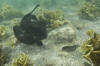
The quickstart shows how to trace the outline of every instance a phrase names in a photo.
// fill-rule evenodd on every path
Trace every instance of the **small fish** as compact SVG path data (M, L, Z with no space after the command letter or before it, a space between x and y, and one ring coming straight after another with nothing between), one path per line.
M62 49L62 51L71 52L75 51L79 46L80 45L76 45L72 46L64 46Z

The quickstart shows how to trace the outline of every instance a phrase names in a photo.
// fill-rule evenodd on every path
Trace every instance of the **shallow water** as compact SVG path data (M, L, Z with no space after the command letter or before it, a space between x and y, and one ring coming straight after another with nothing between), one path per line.
M2 30L2 31L4 30L4 32L0 32L1 36L0 34L0 46L2 45L2 47L0 47L0 52L1 54L3 53L7 54L7 58L2 61L0 60L0 66L37 66L88 66L90 63L92 66L92 63L91 63L83 57L83 55L81 47L85 41L89 38L87 34L86 33L88 30L93 29L98 33L100 34L100 21L99 16L97 20L91 20L83 19L79 18L79 17L78 13L80 9L85 1L83 0L0 0L0 26L2 25L6 27L7 29L1 29L0 27L0 31ZM37 12L39 8L40 8L45 9L47 9L51 11L58 10L62 11L64 13L63 17L64 16L62 21L66 19L65 23L68 23L54 29L49 31L49 30L48 26L46 29L48 29L47 33L47 37L42 39L43 46L37 45L38 44L34 40L34 43L30 44L25 43L17 38L14 33L13 27L18 24L19 25L23 17L31 11L33 10L33 8L38 4L40 4L40 7L35 10L33 14L35 14L36 18L38 13ZM14 58L18 56L22 53L29 57L29 64L25 65L24 64L20 65L16 62L16 58ZM16 32L21 35L20 32L22 33L26 31L27 34L24 35L30 35L32 31L28 32L27 32L30 28L30 26L28 26L29 28L27 29L22 28L23 32L19 29L19 32ZM34 37L37 38L37 35L41 35L39 37L43 36L45 32L43 32L33 35L32 36L36 36ZM34 31L44 31L46 30L35 29L37 30L33 30L33 34L34 33L37 33ZM30 39L31 36L30 37L28 37L26 41L29 39ZM63 48L64 46L65 50L63 51L62 47ZM41 23L39 27L44 24ZM74 49L75 50L71 51L73 47ZM74 47L76 44L78 47ZM10 10L10 6L11 8L13 10ZM17 63L17 64L14 64L14 62ZM1 11L5 10L4 11L4 12ZM35 26L34 24L33 28ZM4 33L4 35L1 34ZM7 61L4 60L8 59L7 60ZM25 63L25 61L22 62ZM85 63L86 61L87 65ZM60 17L58 20L59 21ZM42 35L40 34L43 33ZM69 47L71 48L66 48ZM28 23L26 24L28 25ZM32 38L31 40L33 40ZM23 55L22 57L24 57ZM17 15L19 16L16 16ZM39 39L40 41L40 38ZM3 62L4 61L6 62Z

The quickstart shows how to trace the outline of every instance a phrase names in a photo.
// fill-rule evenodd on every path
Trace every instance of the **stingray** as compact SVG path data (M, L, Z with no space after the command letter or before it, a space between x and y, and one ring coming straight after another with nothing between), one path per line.
M35 9L41 5L38 5L40 4L36 5L34 9L23 17L21 21L20 25L17 25L13 27L14 34L17 39L21 42L25 44L35 44L35 43L39 45L43 45L42 41L41 40L45 39L47 36L46 24L47 23L41 20L38 21L36 17L36 15L32 14L35 10Z

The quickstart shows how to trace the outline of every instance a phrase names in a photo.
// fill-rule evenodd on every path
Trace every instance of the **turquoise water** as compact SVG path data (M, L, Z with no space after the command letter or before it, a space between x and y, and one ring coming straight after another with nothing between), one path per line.
M41 0L43 1L37 0L29 0L31 1L27 0L16 0L18 1L12 0L14 1L10 0L5 0L7 1L1 0L0 3L1 6L3 3L9 4L20 9L26 9L32 7L37 4L39 4L37 3L41 4L41 7L44 7L50 9L50 8L54 8L55 10L55 8L60 9L63 7L73 6L77 6L78 5L82 2L84 1L76 0L77 1L69 0L61 0L63 1L59 0ZM67 10L68 10L68 9L67 8Z

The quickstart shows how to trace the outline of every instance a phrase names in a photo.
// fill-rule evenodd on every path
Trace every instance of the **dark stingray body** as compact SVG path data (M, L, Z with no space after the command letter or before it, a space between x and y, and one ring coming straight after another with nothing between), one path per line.
M39 43L41 45L42 44L41 40L47 37L46 24L44 21L38 21L35 15L33 15L30 13L26 15L25 15L22 20L20 26L14 26L13 29L14 33L16 37L19 41L24 43L27 44Z
M35 15L28 14L24 16L21 22L21 26L25 29L28 29L33 27L38 27L37 24L38 26L38 22L37 19Z
M42 44L41 40L38 39L44 39L42 37L40 38L41 37L38 38L37 36L33 35L34 33L33 34L30 32L25 32L27 31L23 29L19 26L14 26L13 29L15 35L17 39L21 42L25 43L26 44L30 44L37 43L39 46L42 45ZM46 38L46 37L47 36L43 37Z

